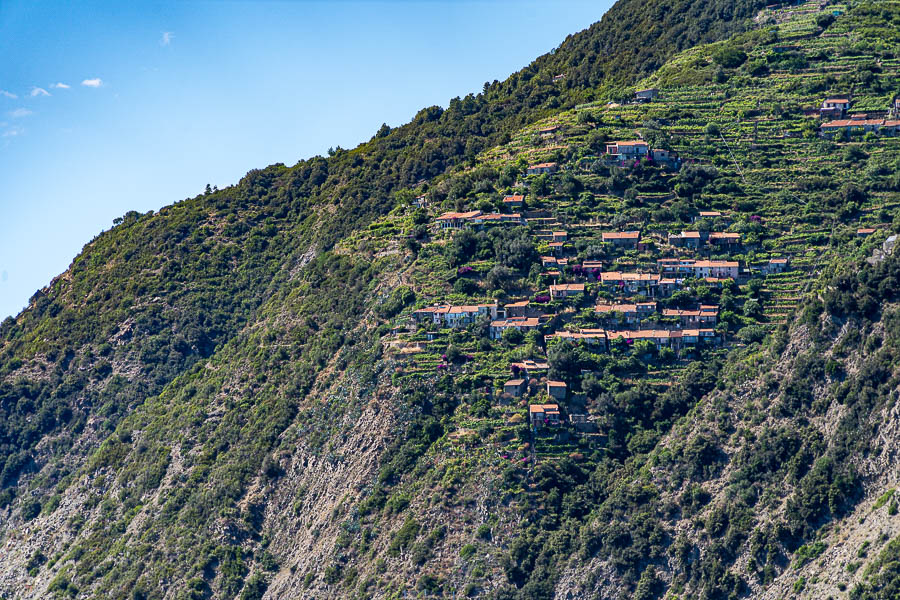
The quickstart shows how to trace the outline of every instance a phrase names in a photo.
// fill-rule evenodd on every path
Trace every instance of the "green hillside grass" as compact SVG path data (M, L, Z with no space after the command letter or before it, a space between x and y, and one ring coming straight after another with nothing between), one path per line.
M12 512L3 540L22 539L19 578L60 597L156 598L373 597L549 598L563 591L587 597L688 598L757 596L788 570L816 561L809 549L862 501L873 476L859 466L880 447L875 426L895 403L897 259L865 262L900 225L900 138L873 134L832 141L819 138L816 110L827 95L852 94L853 111L885 111L898 90L900 4L864 2L770 8L755 4L619 2L602 22L478 97L452 101L449 110L425 109L410 125L380 133L357 149L251 172L236 187L208 193L145 215L132 214L90 243L65 274L35 296L26 312L3 323L0 350L2 504ZM606 289L571 266L600 259L606 271L657 272L657 259L676 257L739 261L747 276L718 285L690 279L660 307L719 306L718 346L674 354L641 342L598 347L544 341L543 334L609 326L592 308L598 302L647 300ZM413 310L437 303L472 304L525 298L556 318L536 332L490 339L485 321L457 329L411 323ZM512 361L548 360L550 377L570 386L562 415L587 414L597 430L528 427L528 403L549 402L542 375L534 376L526 401L502 395ZM453 233L440 232L433 219L446 210L500 211L509 193L523 193L527 211L544 211L544 221ZM685 163L677 170L648 165L611 167L602 160L607 142L640 138L677 153ZM696 229L741 234L741 248L691 251L670 247L667 234ZM551 253L543 231L567 230L569 264L550 276L538 257ZM890 589L890 544L859 582L861 595ZM602 232L640 230L642 249L619 250L602 240ZM586 294L563 301L544 298L551 283L586 282ZM549 160L562 165L555 175L526 175L526 166ZM632 103L633 89L659 87L658 100ZM791 259L786 273L762 273L773 257ZM319 477L348 477L338 496ZM56 528L44 539L32 527L52 522ZM424 211L409 204L420 193L430 198ZM691 221L707 209L726 216Z

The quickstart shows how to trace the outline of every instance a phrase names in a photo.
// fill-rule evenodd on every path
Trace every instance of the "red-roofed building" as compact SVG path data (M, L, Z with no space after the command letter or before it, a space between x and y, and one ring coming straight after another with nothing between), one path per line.
M650 152L649 145L643 141L620 141L607 144L606 149L606 159L621 162L649 157Z
M831 137L838 134L845 133L877 132L885 126L886 121L882 119L851 118L842 120L833 120L821 125L820 129L822 137ZM889 133L893 130L885 132Z
M636 231L629 231L625 232L605 232L600 235L603 242L611 243L615 246L620 248L635 249L640 239L640 232Z
M503 313L495 302L494 304L487 304L456 306L448 305L437 305L413 311L413 317L417 322L430 321L439 325L445 325L452 328L463 326L473 323L480 317L496 319Z
M835 118L843 116L850 109L850 103L849 99L841 97L836 98L828 98L824 100L820 112L821 115L827 117Z
M578 295L579 294L583 294L585 290L585 284L581 283L571 283L569 284L563 284L551 285L549 287L551 298L556 299L562 299Z
M654 314L657 307L656 302L641 302L643 303L625 304L610 304L606 303L595 305L595 312L605 318L617 314L622 314L621 324L625 324L630 325L638 323L642 320ZM611 322L619 325L619 320L615 319Z
M559 381L551 381L553 380L547 382L547 392L550 397L560 400L565 400L567 392L567 387L566 383Z
M737 279L739 274L739 263L735 261L684 260L672 259L660 259L656 262L661 273L669 275L675 275L690 276L698 278L726 278Z
M678 247L682 247L696 249L700 248L701 238L701 234L697 231L683 231L679 234L668 234L668 243L673 246Z
M441 229L460 229L468 224L473 219L482 215L482 211L476 210L477 211L459 212L448 212L439 216L436 220Z
M699 326L708 326L715 327L718 317L718 307L714 306L703 306L697 310L663 309L663 316L670 318L678 318L682 327Z
M546 174L555 173L559 169L558 163L552 162L542 163L529 166L526 171L526 174L531 175Z
M545 343L549 343L553 340L558 340L572 343L577 342L581 342L593 345L600 344L606 350L606 334L604 329L581 329L577 332L562 330L544 336Z
M522 317L512 317L505 319L497 320L490 322L490 337L493 339L501 339L503 332L507 330L514 329L524 332L535 330L540 326L540 322L538 318Z
M560 424L560 412L557 404L537 404L529 406L529 421L533 427L540 427ZM565 386L563 382L555 382L560 383ZM563 393L563 398L566 396Z
M507 393L516 398L522 397L527 389L527 380L519 378L521 379L511 379L504 384L504 393Z
M740 246L741 242L740 235L739 233L725 232L714 232L709 234L708 239L708 243L715 246L728 248L733 247Z
M513 210L522 208L524 203L524 195L506 195L503 200L503 205L508 208Z

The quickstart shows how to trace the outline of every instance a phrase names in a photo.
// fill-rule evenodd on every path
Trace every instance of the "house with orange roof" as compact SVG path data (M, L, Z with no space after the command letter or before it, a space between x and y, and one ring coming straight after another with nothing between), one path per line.
M581 342L593 345L601 345L605 350L606 346L606 332L602 329L581 329L578 331L561 330L544 336L545 343L549 343L556 340L572 343Z
M873 132L878 132L888 123L883 119L872 119L864 118L864 115L855 115L849 119L833 120L821 125L820 130L821 137L832 137L839 134L847 134ZM884 132L889 134L894 128L890 128Z
M529 359L527 359L520 361L511 363L510 366L514 373L520 372L530 376L545 372L549 370L549 365L547 361L537 361Z
M564 382L551 380L547 382L547 393L552 398L560 400L565 400L567 392L567 384Z
M708 210L706 211L699 211L697 215L691 218L693 223L694 223L702 219L720 219L727 223L731 223L731 217L719 211Z
M623 303L600 303L595 306L595 312L605 318L618 314L622 315L621 323L629 325L636 324L652 315L656 312L657 302L642 302L633 304ZM613 322L618 324L619 319L614 319Z
M764 273L768 274L775 273L781 273L785 271L789 268L789 258L774 258L769 260L767 265L763 269Z
M518 398L524 395L527 389L527 381L522 378L508 380L504 385L504 393L509 394L514 398Z
M563 299L585 293L585 284L581 283L569 283L567 284L560 284L550 285L549 288L551 298L556 299Z
M545 163L541 163L529 166L526 170L526 174L529 175L550 174L558 171L559 167L558 163L554 162L547 162Z
M647 157L649 154L649 145L640 139L635 141L619 141L607 144L606 149L606 154L609 159L618 161L633 160Z
M508 317L508 318L491 321L489 331L490 339L501 339L504 332L508 330L513 329L524 332L538 329L540 326L540 319L535 317Z
M512 210L521 209L524 204L524 195L506 195L503 200L503 206L508 208Z
M656 296L660 280L660 274L644 273L626 273L614 271L615 272L602 272L600 275L600 283L604 288L618 293L631 294L641 294L652 297Z
M678 318L680 322L680 327L695 327L700 326L715 327L718 317L718 306L701 306L700 308L692 310L672 309L663 309L663 316L670 318Z
M436 221L442 230L451 229L460 229L468 224L473 219L482 215L481 210L474 210L476 211L458 212L448 212L443 214L436 218Z
M850 109L850 100L845 97L832 97L824 100L819 112L821 116L834 118L843 116Z
M661 273L667 275L691 276L697 278L726 278L737 279L739 275L739 263L735 261L724 261L664 259L660 259L656 262Z
M436 324L454 328L474 323L480 317L495 319L504 314L497 304L492 304L486 304L455 306L444 304L422 308L413 312L413 319L418 322L430 321Z
M558 425L560 422L560 413L558 404L534 404L529 407L529 421L532 426L536 428L546 426ZM554 382L558 384L563 382ZM565 386L564 382L562 385Z
M636 249L637 245L640 240L640 231L627 231L625 232L605 232L601 233L601 238L603 242L611 244L619 248L632 249Z
M668 242L671 246L697 249L700 247L701 239L701 235L699 231L681 231L681 234L668 234Z
M713 232L708 235L708 243L714 246L728 248L732 248L740 246L741 242L740 234L732 232Z

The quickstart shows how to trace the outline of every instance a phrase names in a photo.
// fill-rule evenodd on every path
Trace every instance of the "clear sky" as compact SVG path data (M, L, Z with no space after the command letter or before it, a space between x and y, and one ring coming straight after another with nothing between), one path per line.
M371 137L383 121L394 127L407 121L422 107L437 104L445 107L452 97L480 91L485 81L501 79L558 45L567 36L599 20L613 0L349 1L180 0L176 2L0 0L0 319L20 311L35 291L65 270L84 245L130 209L145 212L200 193L207 183L223 187L237 182L246 171L278 162L290 165L338 145L348 149Z

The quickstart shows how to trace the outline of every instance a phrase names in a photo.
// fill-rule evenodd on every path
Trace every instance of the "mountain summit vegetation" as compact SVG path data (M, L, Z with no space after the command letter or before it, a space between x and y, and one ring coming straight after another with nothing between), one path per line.
M237 185L204 193L144 214L129 212L84 247L68 269L32 297L26 310L0 327L0 598L228 599L333 598L640 599L822 598L872 600L900 597L900 392L900 162L900 3L888 0L798 2L619 0L600 21L502 82L486 83L482 92L422 110L406 126L382 128L355 149L250 171Z

